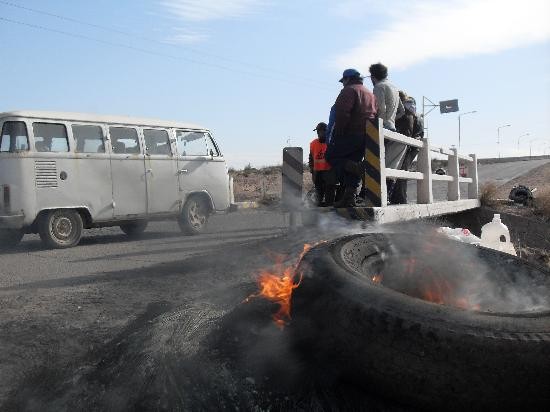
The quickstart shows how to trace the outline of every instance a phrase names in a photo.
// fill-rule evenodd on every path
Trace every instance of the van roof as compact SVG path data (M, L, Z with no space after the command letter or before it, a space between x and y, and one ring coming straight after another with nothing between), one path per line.
M0 118L9 117L18 117L44 119L62 121L77 121L88 122L109 123L127 125L133 125L157 127L185 128L207 130L206 128L195 124L164 120L124 116L102 115L86 113L61 112L49 111L35 111L22 110L18 111L0 112Z

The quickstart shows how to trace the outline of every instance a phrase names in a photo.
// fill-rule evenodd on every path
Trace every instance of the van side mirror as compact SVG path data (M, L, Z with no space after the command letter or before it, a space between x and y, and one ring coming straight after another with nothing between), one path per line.
M211 157L214 157L214 153L212 149L210 149L209 153Z

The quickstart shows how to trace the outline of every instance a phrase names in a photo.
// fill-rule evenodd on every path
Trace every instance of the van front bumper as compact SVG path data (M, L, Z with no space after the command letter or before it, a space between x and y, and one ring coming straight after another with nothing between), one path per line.
M24 215L22 214L16 214L12 215L0 215L0 229L21 229L23 226L24 219Z

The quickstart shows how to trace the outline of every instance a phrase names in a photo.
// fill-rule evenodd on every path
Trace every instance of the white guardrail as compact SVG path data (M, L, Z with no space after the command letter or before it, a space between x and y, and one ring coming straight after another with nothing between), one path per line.
M417 204L429 204L434 203L432 187L433 181L448 181L447 201L461 201L460 183L468 183L468 190L467 199L478 199L478 181L477 158L476 154L464 155L459 154L456 148L448 149L431 146L428 138L416 139L383 128L381 119L379 125L380 159L380 184L381 188L380 198L382 207L388 206L386 183L386 178L395 178L411 180L417 180ZM413 172L388 168L385 167L385 151L384 144L385 140L396 142L419 148L419 153L417 159L417 171ZM433 173L431 164L433 151L448 156L447 175L440 175ZM466 176L460 176L460 162L465 164Z

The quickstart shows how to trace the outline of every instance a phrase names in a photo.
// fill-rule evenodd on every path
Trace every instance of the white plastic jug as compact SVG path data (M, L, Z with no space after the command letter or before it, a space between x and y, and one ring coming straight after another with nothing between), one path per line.
M494 249L503 252L511 254L515 256L516 252L510 240L510 235L507 226L502 223L500 218L500 214L494 214L493 220L482 227L481 238L481 246Z

